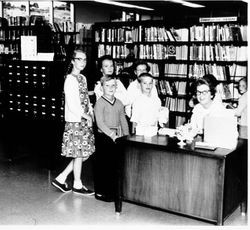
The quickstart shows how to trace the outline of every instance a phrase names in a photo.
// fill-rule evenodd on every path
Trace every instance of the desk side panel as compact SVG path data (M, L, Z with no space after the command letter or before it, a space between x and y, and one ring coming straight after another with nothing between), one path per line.
M127 145L124 150L125 155L123 190L124 199L176 212L206 219L213 221L217 219L218 211L218 196L219 192L218 179L221 175L221 162L215 158L210 158L189 154L179 153L157 149L149 149L145 146Z

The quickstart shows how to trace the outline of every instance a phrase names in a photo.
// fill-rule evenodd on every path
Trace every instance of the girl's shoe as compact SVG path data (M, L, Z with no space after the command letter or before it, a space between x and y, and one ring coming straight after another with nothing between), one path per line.
M51 183L51 184L60 190L65 193L72 191L72 189L68 187L67 183L66 182L63 184L59 183L55 178Z
M94 195L94 192L90 190L83 185L84 186L80 189L77 189L73 187L72 189L73 193L79 194L82 195L89 196Z

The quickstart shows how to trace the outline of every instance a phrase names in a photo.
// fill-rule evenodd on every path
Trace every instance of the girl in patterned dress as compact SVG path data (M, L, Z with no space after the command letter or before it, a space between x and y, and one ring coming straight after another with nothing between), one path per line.
M65 103L65 129L63 134L62 149L61 155L72 159L65 169L52 181L52 184L63 192L70 192L71 190L75 193L83 195L92 195L95 194L83 185L81 180L82 162L87 160L91 154L93 154L95 150L95 141L92 128L93 120L93 109L89 101L86 78L80 72L86 67L86 55L81 49L76 49L73 53L68 70L69 70L64 83ZM74 176L73 189L69 188L66 182L67 177L72 171Z

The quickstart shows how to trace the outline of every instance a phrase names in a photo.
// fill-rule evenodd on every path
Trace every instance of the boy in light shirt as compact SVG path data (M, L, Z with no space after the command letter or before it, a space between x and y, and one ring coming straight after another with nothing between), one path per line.
M151 74L147 73L142 73L138 79L140 84L141 89L141 93L135 100L133 104L133 108L131 117L130 121L133 122L133 127L135 127L136 133L138 135L156 135L158 127L158 124L161 112L163 109L161 106L161 101L158 96L152 95L152 91L154 83L153 82L153 77ZM164 123L167 123L168 119L168 109L164 107L165 113L165 119Z
M150 67L147 62L143 61L137 61L134 65L134 72L137 78L132 82L130 84L127 89L127 92L129 100L129 104L125 106L126 115L130 118L132 113L133 105L134 102L139 95L140 97L141 92L141 88L140 84L139 79L140 74L144 73L148 73L150 71ZM158 95L154 80L153 81L153 85L151 94L154 96L158 97Z

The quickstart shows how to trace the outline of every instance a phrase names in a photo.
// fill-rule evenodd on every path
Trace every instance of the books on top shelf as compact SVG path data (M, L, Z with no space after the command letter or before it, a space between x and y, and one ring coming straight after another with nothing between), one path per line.
M188 29L186 28L174 29L175 28L168 29L164 27L159 27L154 26L148 27L143 27L140 25L138 26L123 26L119 28L101 28L96 30L95 33L95 41L98 42L153 42L176 41L188 41Z
M211 41L209 42L216 41L232 41L236 42L247 41L247 26L245 25L238 25L232 24L226 25L228 24L221 25L217 24L207 25L205 27L204 23L203 25L195 25L190 28L190 40L193 41Z

